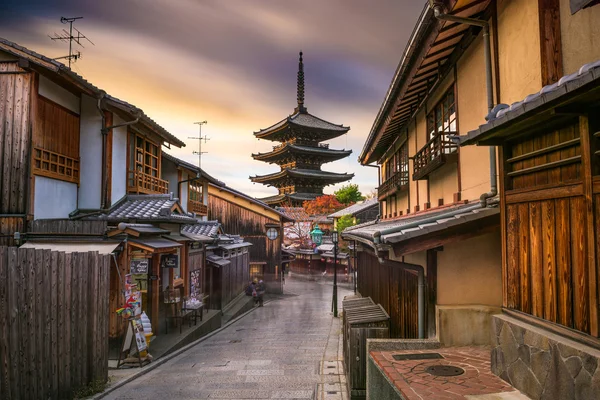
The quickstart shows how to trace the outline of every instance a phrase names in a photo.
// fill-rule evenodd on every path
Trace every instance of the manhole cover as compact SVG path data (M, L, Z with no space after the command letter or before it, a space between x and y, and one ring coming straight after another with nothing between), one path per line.
M443 357L438 353L416 353L414 354L401 354L393 355L393 359L401 361L402 360L414 360L435 359L442 359Z
M426 371L428 373L435 376L457 376L463 374L465 371L461 368L455 366L447 365L435 365L427 368Z

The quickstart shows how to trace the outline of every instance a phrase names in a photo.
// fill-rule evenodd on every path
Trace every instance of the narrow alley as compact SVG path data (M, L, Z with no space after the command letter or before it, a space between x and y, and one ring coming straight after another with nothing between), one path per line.
M285 295L268 302L211 337L145 375L108 394L105 399L146 399L151 398L208 399L312 399L319 390L327 395L326 399L342 399L340 382L342 370L335 361L341 360L339 326L341 320L333 318L331 311L332 285L288 279L285 288ZM346 289L339 287L339 300L351 292ZM323 361L334 361L327 364L323 368Z

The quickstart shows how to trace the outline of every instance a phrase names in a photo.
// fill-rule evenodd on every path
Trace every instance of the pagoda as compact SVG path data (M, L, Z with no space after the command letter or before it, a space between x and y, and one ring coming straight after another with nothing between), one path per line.
M259 199L272 206L302 206L303 201L312 200L322 195L325 186L347 181L353 178L354 174L328 172L321 170L322 164L342 159L350 155L352 150L338 150L330 149L328 144L320 143L346 134L350 128L328 122L309 113L304 105L304 77L302 52L300 52L298 76L297 81L297 105L293 114L271 126L254 133L255 137L281 143L267 153L251 154L254 159L279 165L280 171L272 174L250 177L252 182L264 184L278 189L279 194L270 197Z

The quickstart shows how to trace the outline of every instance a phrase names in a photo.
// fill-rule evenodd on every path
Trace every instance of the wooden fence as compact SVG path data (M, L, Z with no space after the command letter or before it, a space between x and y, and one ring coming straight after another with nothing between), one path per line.
M106 381L108 376L108 301L110 257L95 252L81 253L66 253L35 249L20 249L13 247L0 247L0 399L60 399L71 398L74 391L90 382L97 380Z

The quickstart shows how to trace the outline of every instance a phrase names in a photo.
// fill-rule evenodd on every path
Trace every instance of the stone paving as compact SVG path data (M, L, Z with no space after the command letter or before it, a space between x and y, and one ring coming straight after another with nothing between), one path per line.
M346 400L345 379L343 375L340 330L340 320L333 318L331 311L331 285L287 279L284 292L298 294L267 303L213 336L137 379L108 394L105 399L152 399L156 398L201 399L299 399ZM340 300L351 292L340 288L338 296Z

